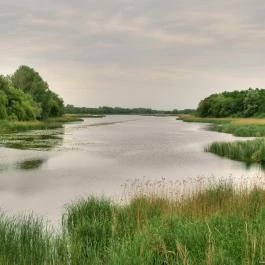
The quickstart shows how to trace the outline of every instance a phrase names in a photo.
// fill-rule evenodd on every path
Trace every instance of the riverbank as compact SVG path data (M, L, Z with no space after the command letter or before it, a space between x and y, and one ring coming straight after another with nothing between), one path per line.
M178 115L178 119L187 122L209 123L209 125L208 129L211 130L219 132L228 133L238 137L260 137L265 136L265 118L203 118L192 115Z
M202 118L190 115L181 115L178 119L188 122L193 122L210 123L208 129L214 131L233 134L234 136L249 137L261 137L253 140L242 141L228 142L214 142L205 148L205 151L213 153L223 157L227 157L227 158L248 163L265 163L265 141L263 137L265 136L265 118L223 118L225 119L217 118Z
M107 200L92 198L74 203L67 207L62 219L62 232L55 232L42 220L37 218L33 215L22 217L6 217L3 213L0 217L0 263L6 265L45 264L104 264L108 265L125 264L135 265L144 264L148 265L175 264L256 264L265 259L265 230L264 226L265 216L265 190L254 188L250 191L243 190L235 191L228 185L221 185L197 192L188 198L180 200L171 200L154 196L141 196L134 199L128 205L122 206L114 204Z
M19 132L23 132L31 130L42 130L60 128L62 127L64 123L80 121L82 121L82 119L77 115L76 115L67 114L60 117L52 118L42 121L35 120L33 121L16 121L0 120L0 134L14 133Z

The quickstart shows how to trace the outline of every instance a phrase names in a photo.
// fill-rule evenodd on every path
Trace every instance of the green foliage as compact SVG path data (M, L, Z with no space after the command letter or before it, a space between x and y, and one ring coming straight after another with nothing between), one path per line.
M26 66L22 66L10 77L0 76L0 120L7 119L11 121L23 121L39 119L46 119L50 117L62 116L64 108L63 101L53 92L49 88L47 83L43 81L39 74L32 69Z
M230 116L241 117L248 117L259 116L264 115L265 111L265 89L257 89L259 88L254 89L250 88L250 89L242 91L225 92L218 94L213 94L204 99L200 102L198 107L197 112L201 117L226 117Z
M48 85L35 70L27 66L20 66L13 75L12 75L10 79L14 87L15 87L29 96L35 101L40 110L36 114L37 119L46 119L50 117L54 117L61 116L64 108L63 101L59 96L50 90ZM25 115L29 115L31 110L27 107ZM18 106L16 111L21 112ZM20 120L25 120L20 117L17 118ZM32 120L32 117L28 118Z
M21 89L15 88L10 80L6 77L0 75L0 119L19 120L35 120L38 115L40 111L38 104L32 99L31 95L25 94Z

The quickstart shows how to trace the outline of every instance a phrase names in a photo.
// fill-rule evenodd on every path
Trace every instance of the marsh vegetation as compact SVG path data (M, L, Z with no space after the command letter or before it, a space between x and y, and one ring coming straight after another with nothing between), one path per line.
M205 149L206 152L210 152L221 156L227 157L234 160L243 161L247 163L263 163L264 165L265 159L265 139L261 139L249 140L245 141L225 142L215 142L211 144L207 147Z
M265 134L265 118L205 118L189 115L182 115L178 118L186 122L193 122L208 123L207 128L209 130L226 133L232 134L239 137L257 137L257 139L245 140L245 141L221 142L214 142L205 147L204 151L209 152L225 157L235 160L242 161L248 163L259 163L263 164L265 160L265 142L264 138Z
M221 184L217 186L198 191L191 195L181 199L167 198L145 194L135 198L127 205L122 206L105 199L97 199L92 197L68 205L62 218L62 228L56 232L41 219L34 216L7 217L4 213L0 217L0 262L5 265L44 264L55 265L78 264L82 265L99 264L126 264L130 265L147 264L153 265L170 264L203 264L207 265L214 264L257 264L265 259L265 213L265 192L257 187L249 191L244 189L235 191L230 185Z

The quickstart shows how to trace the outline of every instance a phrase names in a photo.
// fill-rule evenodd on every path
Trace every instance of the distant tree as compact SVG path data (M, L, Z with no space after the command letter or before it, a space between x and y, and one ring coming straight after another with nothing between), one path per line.
M226 117L230 116L247 117L257 116L265 114L265 89L255 89L249 88L251 89L241 91L225 92L218 94L213 94L207 97L200 102L197 111L198 115L204 117Z

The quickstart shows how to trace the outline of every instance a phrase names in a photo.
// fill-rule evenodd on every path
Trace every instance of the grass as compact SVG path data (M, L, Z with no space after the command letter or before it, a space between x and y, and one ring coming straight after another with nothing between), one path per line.
M209 129L214 131L232 134L232 135L240 137L261 137L265 136L265 119L263 118L203 118L192 115L181 115L177 118L179 119L188 122L210 123Z
M51 129L60 128L62 127L62 123L55 122L51 122L31 121L17 121L19 122L14 121L0 120L0 134L14 133L19 132L23 132L31 130L42 130Z
M247 164L252 163L259 163L264 164L265 160L265 118L226 118L222 119L214 118L202 118L190 115L182 115L178 118L187 122L201 122L210 123L209 129L214 131L232 134L235 136L244 137L260 137L257 139L244 141L226 142L215 142L206 147L205 150L206 152L210 152L218 155L224 157L234 160L246 162Z
M64 115L60 117L50 118L45 121L46 123L51 124L56 123L54 124L59 123L67 123L72 122L83 121L83 120L79 115L71 114L64 114Z
M234 119L232 118L204 118L197 116L189 114L179 114L177 118L179 120L181 120L187 122L191 122L208 123L215 123L219 124L224 123L229 123Z
M0 120L0 145L10 148L23 149L49 150L62 143L63 125L65 123L79 121L83 121L79 116L73 115L68 114L61 117L53 118L48 119L44 121L34 121L18 122L14 121Z
M69 122L81 121L83 120L79 117L75 115L66 114L61 117L51 118L48 119L44 121L37 121L39 120L31 121L14 121L0 120L0 134L12 133L21 132L32 130L44 130L51 129L62 128L63 124Z
M259 163L263 163L264 165L265 159L265 139L263 138L259 138L259 139L243 141L227 142L215 142L211 144L207 147L205 149L206 152L210 152L215 154L235 160L242 161L249 163L257 162Z
M92 114L78 114L79 117L84 118L102 118L106 117L106 115Z
M128 205L116 205L105 199L90 198L76 202L68 206L62 220L62 232L53 231L41 220L33 216L14 218L0 215L0 264L7 265L31 265L35 264L68 265L95 265L99 264L110 265L136 265L187 264L191 265L200 264L204 265L237 264L257 264L265 259L265 191L255 187L249 191L243 189L237 192L229 185L224 184L199 191L184 199L171 199L150 195L143 195L133 199Z

